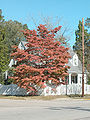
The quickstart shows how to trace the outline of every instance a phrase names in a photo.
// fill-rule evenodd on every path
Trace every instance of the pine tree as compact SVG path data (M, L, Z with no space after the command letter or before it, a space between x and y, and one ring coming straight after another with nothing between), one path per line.
M90 28L90 18L87 18L85 22L85 26L89 28Z
M8 48L6 44L6 35L5 31L4 20L2 15L2 11L0 9L0 83L4 83L3 79L4 81L3 74L8 68L9 61Z
M77 53L80 60L82 61L82 23L83 22L79 21L78 28L75 32L76 37L76 41L73 47L73 50ZM85 51L84 56L85 54L85 66L87 69L90 74L90 68L89 70L90 62L90 53L89 55L90 51L90 32L89 34L87 29L84 29L84 44L85 48L84 46ZM87 25L87 24L86 23L86 25Z
M88 84L90 84L90 18L87 18L85 21L85 25L89 32L87 33L89 33L89 37L87 45L87 69L89 73L88 76Z

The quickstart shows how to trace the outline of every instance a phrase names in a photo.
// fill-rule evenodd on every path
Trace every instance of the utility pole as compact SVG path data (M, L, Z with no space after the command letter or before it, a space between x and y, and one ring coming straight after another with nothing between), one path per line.
M82 97L84 97L84 18L82 18Z

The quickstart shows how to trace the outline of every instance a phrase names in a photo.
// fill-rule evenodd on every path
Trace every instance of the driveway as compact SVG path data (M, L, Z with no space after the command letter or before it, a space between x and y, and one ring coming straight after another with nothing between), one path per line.
M63 98L64 99L59 99L47 101L39 100L16 100L4 99L0 99L0 120L90 120L90 100L71 99Z

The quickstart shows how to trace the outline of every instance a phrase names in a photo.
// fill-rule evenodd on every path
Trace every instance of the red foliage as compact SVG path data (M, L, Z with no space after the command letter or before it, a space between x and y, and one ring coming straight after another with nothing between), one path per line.
M63 45L62 47L59 41L55 41L55 34L60 30L61 26L49 31L45 26L40 24L38 27L37 31L33 30L27 30L23 31L24 34L28 43L26 44L27 48L26 50L20 50L18 47L14 46L14 53L11 54L12 58L13 56L16 61L17 59L17 67L13 70L15 71L13 76L12 79L14 79L14 83L19 84L17 85L21 87L27 89L27 91L38 91L38 88L44 88L45 86L45 84L51 84L58 85L62 83L63 84L65 83L64 79L67 74L68 74L67 71L69 68L70 67L66 65L68 62L68 58L69 60L70 56L68 52L68 48L65 48ZM62 82L60 82L60 77L62 80ZM51 79L51 83L49 82Z

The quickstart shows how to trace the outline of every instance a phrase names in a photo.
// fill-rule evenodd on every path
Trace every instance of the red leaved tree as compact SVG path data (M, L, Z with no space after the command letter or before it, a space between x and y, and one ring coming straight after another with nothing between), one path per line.
M55 41L55 34L60 30L61 26L57 27L54 29L49 31L45 26L40 24L37 29L37 31L35 30L27 30L23 31L27 41L26 48L27 48L26 50L22 50L17 47L19 46L14 46L14 52L10 55L17 61L17 65L15 69L14 68L14 73L12 77L11 77L14 81L14 83L30 92L33 91L37 92L38 90L45 87L45 84L54 85L56 86L65 83L65 76L69 74L67 72L69 68L69 66L67 66L68 60L70 57L69 52L68 54L68 49L61 45L59 41ZM61 79L62 81L59 80Z

